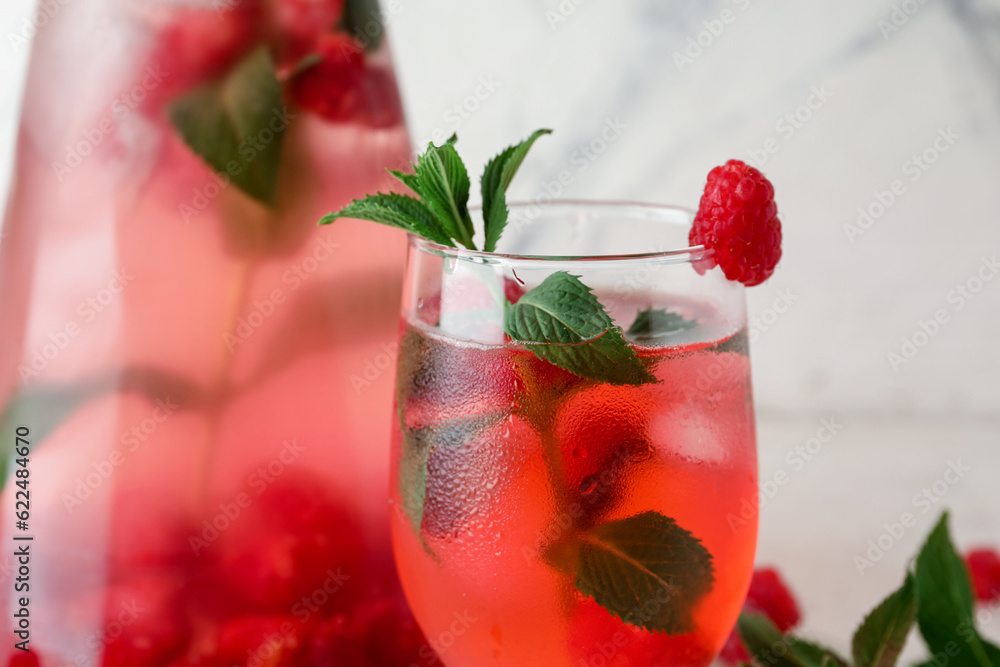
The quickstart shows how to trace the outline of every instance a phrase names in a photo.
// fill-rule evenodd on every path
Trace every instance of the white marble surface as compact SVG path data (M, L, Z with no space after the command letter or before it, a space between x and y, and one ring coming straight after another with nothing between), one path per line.
M762 481L785 469L790 479L763 508L760 561L780 564L800 593L816 635L843 649L854 621L899 580L903 568L937 513L915 508L912 497L944 474L951 459L972 467L940 500L953 509L956 537L963 546L1000 539L1000 275L983 265L1000 254L1000 6L999 0L844 0L835 3L783 0L659 1L513 0L396 0L390 24L414 139L423 141L459 131L461 150L471 164L482 164L496 148L546 124L558 132L538 145L513 188L516 197L533 197L564 168L575 174L563 195L696 204L708 168L731 157L747 158L770 146L763 169L775 183L785 229L785 258L771 282L750 292L751 310L761 323L752 347L760 427ZM9 41L29 12L28 0L2 0L0 15L0 183L9 179L17 100L27 54ZM861 577L851 559L907 510L917 512L918 524ZM832 415L845 427L814 459L796 471L785 457ZM911 359L894 370L887 359L941 310L944 322ZM851 239L846 228L898 178L897 195L883 215ZM612 140L587 158L581 149L601 136L609 122L624 126L605 135ZM891 32L894 3L916 9ZM706 45L687 63L677 60L700 34ZM936 160L922 171L911 159L925 151ZM971 300L953 290L971 281ZM1000 637L1000 619L993 618L990 633ZM994 279L976 284L978 270Z

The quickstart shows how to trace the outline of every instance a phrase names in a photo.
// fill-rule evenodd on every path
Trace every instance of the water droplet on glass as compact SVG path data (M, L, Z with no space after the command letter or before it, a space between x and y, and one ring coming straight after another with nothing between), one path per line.
M573 456L582 459L587 458L588 453L585 447L576 447L573 451Z
M579 491L581 495L586 496L594 492L598 485L597 479L593 476L586 478L580 483Z
M499 478L498 477L494 477L487 482L486 487L487 490L491 490L495 487L499 480Z
M445 257L443 264L444 272L449 275L453 273L457 266L457 258L453 257Z

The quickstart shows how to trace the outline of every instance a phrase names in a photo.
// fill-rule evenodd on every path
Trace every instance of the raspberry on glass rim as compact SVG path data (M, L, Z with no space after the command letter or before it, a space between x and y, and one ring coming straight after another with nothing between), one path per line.
M695 268L701 272L719 265L728 279L750 286L758 285L770 277L781 257L781 223L777 216L773 185L759 170L738 160L731 160L711 170L689 236L691 245L704 245L714 251L714 257L695 264Z

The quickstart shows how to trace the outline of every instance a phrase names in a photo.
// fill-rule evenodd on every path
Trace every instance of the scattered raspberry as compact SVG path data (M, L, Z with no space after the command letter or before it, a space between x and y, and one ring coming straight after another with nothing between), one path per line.
M334 28L341 18L345 0L269 0L268 7L271 18L270 22L276 32L274 39L281 63L294 63L307 54L317 38L322 34Z
M364 53L350 36L343 33L331 33L320 36L313 50L319 58L319 62L296 74L288 83L288 94L302 108L315 113L330 121L341 122L353 119L365 110L365 84L366 74Z
M747 598L743 609L764 614L784 633L794 628L802 618L796 600L777 570L773 568L759 568L754 571ZM734 628L720 655L720 659L730 664L750 663L750 656Z
M691 245L703 244L714 251L714 258L697 264L695 268L701 273L718 264L728 279L738 281L748 286L760 284L772 274L781 256L781 225L777 215L773 186L757 169L737 160L730 160L725 165L714 168L710 173L689 237Z
M801 621L801 615L797 603L788 587L776 569L772 568L759 568L754 572L747 598L745 608L761 613L770 618L781 632L786 632L795 627Z
M307 597L317 607L337 609L351 602L364 579L365 557L363 539L354 517L331 499L322 481L299 475L286 474L274 481L246 508L204 553L216 559L220 578L230 588L232 596L261 610L287 611ZM339 574L349 577L345 584Z
M370 602L358 608L349 615L340 614L323 622L314 635L308 649L308 664L350 667L393 667L434 662L435 657L404 601L398 597L390 597Z
M981 548L969 552L965 559L977 601L986 602L1000 598L1000 556L995 549Z

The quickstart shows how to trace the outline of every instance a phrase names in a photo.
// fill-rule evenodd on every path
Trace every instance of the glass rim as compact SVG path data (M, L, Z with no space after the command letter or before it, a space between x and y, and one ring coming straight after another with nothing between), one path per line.
M410 245L420 250L444 257L493 263L526 263L540 265L555 263L572 265L641 262L646 263L651 262L675 264L692 263L712 256L714 252L703 245L688 246L660 251L636 253L597 255L545 255L491 252L444 245L407 232ZM621 200L553 199L542 203L535 201L517 201L508 203L509 209L522 208L534 205L544 209L556 206L567 206L584 208L605 207L625 209L633 208L685 214L691 220L696 212L690 208L672 205ZM656 224L677 224L666 220L649 220ZM482 211L481 205L468 207L470 211Z

